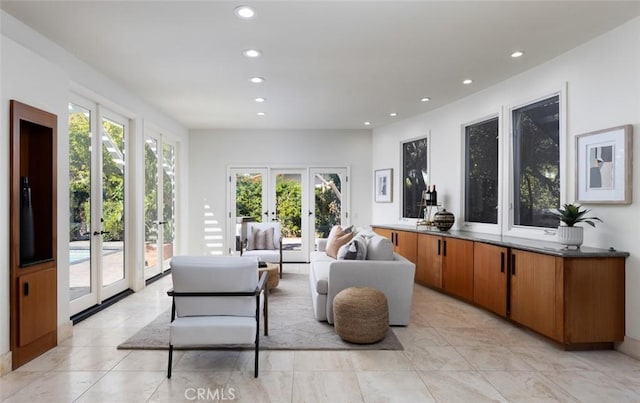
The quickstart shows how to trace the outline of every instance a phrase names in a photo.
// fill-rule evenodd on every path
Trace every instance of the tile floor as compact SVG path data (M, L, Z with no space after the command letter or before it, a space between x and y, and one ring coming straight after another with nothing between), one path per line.
M171 283L170 276L165 278L75 326L74 336L30 363L0 378L0 400L4 402L192 402L196 401L279 402L473 402L487 401L640 402L640 362L615 351L563 352L546 340L506 322L491 314L420 286L415 286L411 326L393 329L405 347L405 351L261 351L260 376L255 380L252 373L253 357L251 352L225 351L179 351L175 354L172 380L166 378L167 352L118 350L116 346L168 308L171 300L165 294ZM286 265L284 272L306 272L308 265Z

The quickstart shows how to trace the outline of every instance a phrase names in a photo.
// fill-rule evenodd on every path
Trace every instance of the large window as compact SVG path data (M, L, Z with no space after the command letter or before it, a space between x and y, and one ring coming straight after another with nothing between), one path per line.
M498 199L499 195L498 170L498 116L478 123L470 124L465 127L465 222L498 224Z
M560 97L556 95L512 110L513 148L513 224L517 226L556 228L559 221L547 212L558 207L560 203Z

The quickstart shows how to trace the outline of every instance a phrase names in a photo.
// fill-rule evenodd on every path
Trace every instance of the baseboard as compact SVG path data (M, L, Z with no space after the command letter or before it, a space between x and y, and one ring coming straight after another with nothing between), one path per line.
M623 342L616 344L615 348L619 351L636 359L640 360L640 340L634 339L630 337L626 336Z
M73 322L70 320L58 326L57 335L57 341L59 345L62 341L72 337L73 333Z
M7 353L0 355L0 376L4 375L12 371L12 353L13 352L9 351Z

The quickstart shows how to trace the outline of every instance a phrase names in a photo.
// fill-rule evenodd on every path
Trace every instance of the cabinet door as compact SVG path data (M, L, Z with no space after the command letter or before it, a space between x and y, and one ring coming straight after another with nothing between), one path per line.
M46 334L57 331L57 273L55 268L51 268L24 275L19 277L18 285L19 301L19 347L27 346Z
M377 234L387 238L393 241L392 237L392 233L393 231L389 229L374 227L373 229Z
M395 244L394 249L397 253L401 255L413 263L417 263L417 233L413 232L405 231L395 231Z
M561 341L562 315L562 300L561 281L557 281L556 260L553 256L517 250L511 250L511 268L510 283L511 287L510 310L511 319L555 340Z
M473 256L474 242L460 239L444 237L442 241L442 285L444 290L450 293L467 300L473 300Z
M474 245L474 262L473 301L479 305L502 316L506 316L507 312L507 266L508 248L476 242Z
M441 268L442 252L442 237L424 234L418 234L417 244L418 242L416 273L416 281L422 284L436 288L442 288L442 272Z

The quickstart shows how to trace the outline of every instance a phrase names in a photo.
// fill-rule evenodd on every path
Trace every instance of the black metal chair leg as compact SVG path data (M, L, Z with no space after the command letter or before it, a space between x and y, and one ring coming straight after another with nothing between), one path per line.
M168 379L171 379L172 361L173 345L170 344L169 346L169 350L168 367Z

